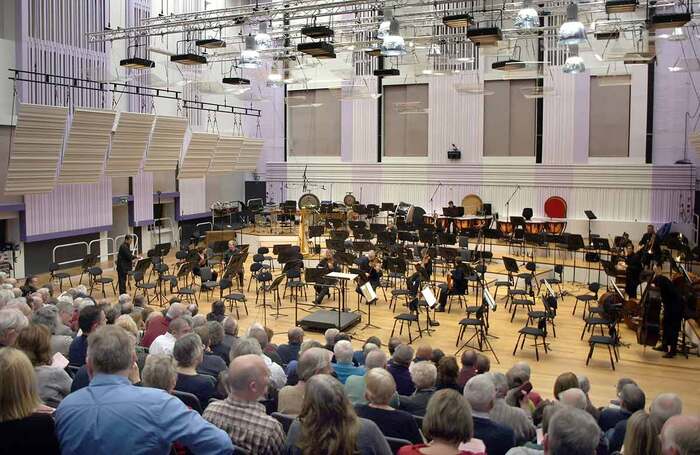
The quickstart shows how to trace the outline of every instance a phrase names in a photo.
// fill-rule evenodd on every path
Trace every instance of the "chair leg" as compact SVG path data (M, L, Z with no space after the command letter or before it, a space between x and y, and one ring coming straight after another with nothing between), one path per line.
M575 299L575 303L572 313L572 315L575 315L575 313L577 306L579 300L577 299Z
M522 334L519 334L518 338L514 347L513 354L514 356L516 352L519 344L520 344L520 340L522 336Z
M391 337L393 337L394 336L396 324L397 322L396 318L394 321L394 323L392 328Z
M539 357L538 344L538 337L535 337L534 345L536 353L536 361L539 361Z
M594 343L590 343L590 349L587 358L586 362L586 366L588 366L591 358L592 357L595 346L595 344Z
M581 338L583 341L583 336L586 332L586 330L588 327L588 323L586 322L583 326L583 330L581 332Z
M612 369L615 370L615 365L613 359L612 350L610 345L608 345L609 357L610 357L611 365Z

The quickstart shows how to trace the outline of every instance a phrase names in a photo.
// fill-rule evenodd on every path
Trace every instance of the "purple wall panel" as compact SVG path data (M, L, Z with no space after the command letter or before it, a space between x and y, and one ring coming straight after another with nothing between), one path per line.
M132 183L134 203L134 221L137 225L141 222L149 220L153 220L154 216L153 211L153 173L149 172L140 171L139 175L133 177Z

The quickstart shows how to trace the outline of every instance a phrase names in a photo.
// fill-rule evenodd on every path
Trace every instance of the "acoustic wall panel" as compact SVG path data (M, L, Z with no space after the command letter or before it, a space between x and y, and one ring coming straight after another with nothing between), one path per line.
M208 173L213 174L224 174L233 172L235 169L235 164L238 160L243 143L245 138L241 137L221 136L218 141L215 153L210 163Z
M177 178L181 179L200 178L205 176L216 151L219 138L217 134L194 132L191 136L189 144L180 166Z
M187 119L177 117L157 116L155 122L144 164L144 171L170 171L176 169L180 158L180 153L187 128Z
M257 163L264 144L264 140L260 139L246 138L243 143L238 161L235 164L235 170L255 172L257 167Z
M73 114L67 142L63 154L59 172L58 183L74 184L79 183L95 183L99 182L103 173L105 158L116 115L115 111L76 109Z
M44 193L52 191L56 185L56 175L66 130L66 122L68 114L68 108L29 104L20 104L14 138L14 145L11 151L5 188L5 194L19 194Z
M112 176L130 177L138 174L148 145L156 116L149 114L122 112L119 116L117 127L112 139L106 167L106 174Z

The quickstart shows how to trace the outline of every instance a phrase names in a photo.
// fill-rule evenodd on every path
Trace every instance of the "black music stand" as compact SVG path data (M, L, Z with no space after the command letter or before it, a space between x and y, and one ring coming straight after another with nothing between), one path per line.
M371 232L377 235L382 232L386 232L387 225L385 224L375 223L371 223L369 227L370 232Z
M326 248L333 250L337 252L344 252L345 250L345 244L344 240L328 239L326 239Z
M576 259L576 252L581 249L585 248L585 244L583 238L580 234L568 234L567 250L572 252L573 257L574 261L573 268L573 277L572 282L576 283L575 277L576 273L577 264Z
M596 215L590 210L584 210L584 212L588 220L588 232L589 244L592 244L591 227L591 221L597 219Z
M397 236L395 232L389 231L383 231L377 233L377 237L378 243L384 245L388 246L392 245L396 243Z
M355 251L360 253L369 251L373 249L373 245L371 242L367 241L359 241L355 240L357 241L353 241L353 244L352 249Z
M333 256L336 262L342 266L345 266L349 268L353 266L355 261L358 258L353 254L341 251L337 251Z
M395 211L396 205L390 202L382 202L381 204L380 211L393 212Z
M416 235L414 232L410 231L399 231L398 234L398 240L402 241L403 242L408 242L414 244L415 244L417 240Z

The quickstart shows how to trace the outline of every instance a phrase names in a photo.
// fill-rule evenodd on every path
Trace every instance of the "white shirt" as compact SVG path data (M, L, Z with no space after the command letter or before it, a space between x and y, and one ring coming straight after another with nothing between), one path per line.
M264 355L261 355L265 362L271 373L271 384L278 390L285 386L287 381L287 377L284 371L281 366L275 363L268 357Z
M151 345L149 349L149 354L158 355L168 355L172 356L173 354L174 345L176 341L175 337L170 333L166 333L155 338Z

